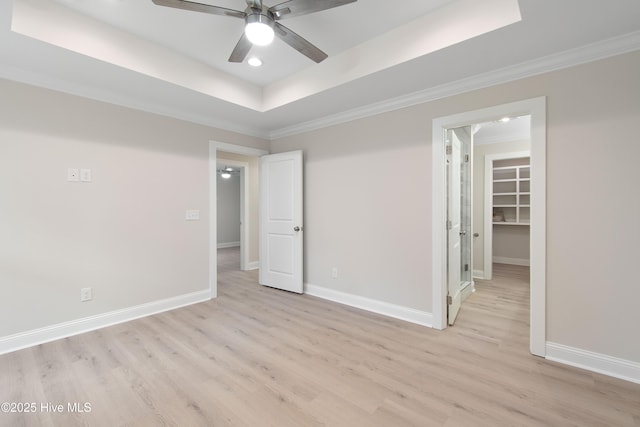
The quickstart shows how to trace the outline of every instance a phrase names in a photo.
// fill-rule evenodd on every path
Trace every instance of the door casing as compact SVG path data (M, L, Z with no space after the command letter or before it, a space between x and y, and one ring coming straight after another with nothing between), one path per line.
M544 357L546 353L546 318L545 314L546 300L546 97L539 97L434 119L432 125L432 273L433 327L437 329L447 328L446 308L447 282L446 268L446 205L445 130L499 119L506 116L531 115L531 218L530 231L531 235L530 300L530 353Z

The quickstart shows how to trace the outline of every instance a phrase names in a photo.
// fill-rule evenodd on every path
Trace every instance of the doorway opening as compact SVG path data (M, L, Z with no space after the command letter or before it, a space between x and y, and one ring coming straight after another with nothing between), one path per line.
M475 279L490 281L492 277L493 263L528 267L530 247L529 231L530 219L530 116L504 117L499 120L475 124L446 130L447 206L447 241L448 325L453 325L463 302L475 291ZM512 269L500 268L502 273L509 273ZM501 275L508 282L509 276Z
M228 154L220 152L218 158L216 173L217 201L217 219L216 223L217 231L217 246L218 252L217 261L219 269L232 270L247 270L248 252L249 242L247 238L249 226L248 214L251 208L247 178L249 163L235 160L227 160Z
M254 270L259 268L258 220L259 196L258 188L259 182L258 166L260 157L269 153L265 150L253 148L220 142L210 141L209 146L209 183L210 215L209 219L210 229L209 267L210 297L215 298L218 294L218 263L233 263L243 270ZM241 180L240 215L239 223L241 223L238 253L231 260L218 259L218 176L219 164L233 168L238 168ZM226 250L226 248L220 248L221 254Z
M472 180L472 172L464 180L465 156L473 154L473 144L469 145L472 153L465 153L464 145L465 139L477 130L477 124L497 121L505 117L531 116L529 136L531 143L530 169L528 203L529 226L531 231L530 250L531 267L530 272L531 293L530 302L530 352L536 355L544 356L546 352L545 345L545 259L546 225L545 188L546 162L545 158L546 144L546 123L545 98L537 98L436 119L433 123L433 221L432 225L433 241L433 326L441 330L448 326L447 314L450 309L455 313L462 301L465 289L473 289L473 279L467 286L462 273L473 274L464 270L468 260L471 265L468 270L473 270L473 244L468 244L465 250L463 241L473 239L464 217L464 202L461 198ZM459 149L449 148L448 141L458 140ZM453 214L452 209L460 210L457 214ZM471 164L468 169L474 171ZM451 308L452 303L458 307Z

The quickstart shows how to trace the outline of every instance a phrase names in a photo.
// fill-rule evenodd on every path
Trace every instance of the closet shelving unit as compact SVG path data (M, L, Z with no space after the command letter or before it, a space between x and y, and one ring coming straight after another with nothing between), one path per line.
M492 196L493 200L493 213L494 219L493 224L498 225L523 226L528 226L530 222L530 165L529 158L518 159L523 163L519 164L502 166L500 161L495 161L493 169L493 192ZM504 220L500 221L495 220L497 213L502 213Z

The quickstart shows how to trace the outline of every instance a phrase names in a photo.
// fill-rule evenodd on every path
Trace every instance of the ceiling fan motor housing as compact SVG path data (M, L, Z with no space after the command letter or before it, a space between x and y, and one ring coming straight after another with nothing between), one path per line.
M275 20L272 13L265 7L261 9L248 7L246 11L245 26L245 31L252 43L259 45L268 45L273 39L274 34Z

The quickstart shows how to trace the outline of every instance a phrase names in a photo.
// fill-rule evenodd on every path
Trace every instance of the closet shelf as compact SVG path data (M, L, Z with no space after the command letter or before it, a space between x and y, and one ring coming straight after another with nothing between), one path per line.
M493 215L494 219L504 219L504 221L494 221L493 225L529 225L530 209L530 158L516 159L515 165L512 159L508 160L511 163L506 166L494 166L492 169L492 177Z

